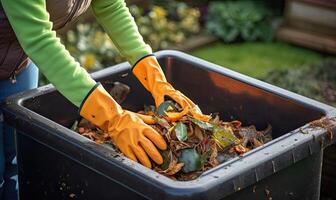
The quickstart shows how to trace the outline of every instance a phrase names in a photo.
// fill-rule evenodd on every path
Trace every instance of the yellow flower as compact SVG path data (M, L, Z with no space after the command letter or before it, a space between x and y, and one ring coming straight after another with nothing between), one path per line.
M106 39L105 38L105 33L101 31L98 31L94 33L93 37L89 38L92 40L91 42L93 46L93 47L98 49L102 46Z
M159 6L153 6L153 9L152 9L155 14L158 18L165 17L167 14L164 8L163 8Z
M81 56L80 60L84 68L88 70L91 70L94 66L96 62L96 60L95 55L90 53L88 53L84 54L83 56Z
M193 9L190 9L188 13L189 13L189 16L194 16L192 17L199 18L200 16L200 11L197 9L191 8Z

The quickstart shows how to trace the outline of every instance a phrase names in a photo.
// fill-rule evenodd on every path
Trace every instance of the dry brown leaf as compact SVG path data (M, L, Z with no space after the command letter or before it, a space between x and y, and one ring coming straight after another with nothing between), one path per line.
M184 163L179 163L175 160L173 160L169 165L169 166L166 170L160 171L158 171L158 172L168 176L171 176L175 174L181 170L184 165Z
M178 180L185 181L187 181L195 179L204 172L200 171L197 171L195 172L185 174L181 174Z
M203 141L204 139L203 132L198 126L194 126L194 132L195 136L200 140L198 141Z
M243 154L249 151L249 149L240 144L241 145L236 145L233 147L234 151L241 155L242 154Z
M217 145L215 142L212 146L212 152L209 159L209 164L214 167L215 166L217 166L218 165L217 154L218 156Z
M211 123L215 124L219 124L217 125L221 124L221 121L218 115L214 115L216 116L211 120Z
M192 125L193 124L189 122L188 125L188 138L191 138L194 134L194 129Z
M256 138L252 138L250 141L254 149L255 148L256 148L262 145L262 143L258 140Z

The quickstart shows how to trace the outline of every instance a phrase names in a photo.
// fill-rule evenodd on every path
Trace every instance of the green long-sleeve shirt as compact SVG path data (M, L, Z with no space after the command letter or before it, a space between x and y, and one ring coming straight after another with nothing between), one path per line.
M1 0L2 5L7 16L20 44L30 59L37 65L40 70L53 85L67 98L74 104L79 107L83 99L95 84L95 82L81 66L74 59L64 47L52 29L52 22L49 21L49 15L46 9L46 0ZM134 20L125 4L124 0L93 0L91 6L97 20L103 27L121 53L132 65L138 60L146 55L150 54L152 50L148 45L144 43L135 23Z

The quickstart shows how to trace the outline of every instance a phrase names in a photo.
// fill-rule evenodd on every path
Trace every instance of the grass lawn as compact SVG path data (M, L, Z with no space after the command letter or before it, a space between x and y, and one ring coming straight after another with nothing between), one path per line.
M257 42L250 42L234 44L227 44L218 42L191 52L191 54L222 66L226 67L244 74L258 78L261 78L265 76L269 70L276 68L281 69L295 68L302 67L305 65L322 61L323 56L317 52L294 46L286 43L278 42L271 43Z

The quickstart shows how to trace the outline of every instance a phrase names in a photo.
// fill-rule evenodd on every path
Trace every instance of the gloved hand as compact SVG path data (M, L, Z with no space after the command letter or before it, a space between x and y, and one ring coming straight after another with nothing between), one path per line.
M145 167L151 168L151 163L148 156L155 162L158 164L163 164L163 159L156 147L162 150L166 150L167 145L163 137L152 128L144 123L135 113L122 109L118 103L112 98L100 84L97 84L91 91L83 102L80 108L80 115L94 124L103 130L108 132L113 141L123 154L132 160L141 162Z
M177 103L184 109L187 107L194 108L195 104L188 98L179 91L173 88L173 86L167 82L166 78L157 60L154 55L150 55L143 58L139 61L135 65L133 69L133 73L142 84L152 95L155 101L156 107L158 107L161 103L165 101L165 96L169 97Z
M161 103L165 101L165 96L169 97L181 106L183 110L181 113L176 113L175 116L170 116L171 121L175 120L189 112L193 115L193 117L206 122L211 118L211 116L203 115L197 106L188 98L178 90L174 89L172 85L168 83L162 70L157 60L154 55L150 55L143 58L135 64L133 69L133 73L142 84L152 95L155 101L156 107L158 107Z

